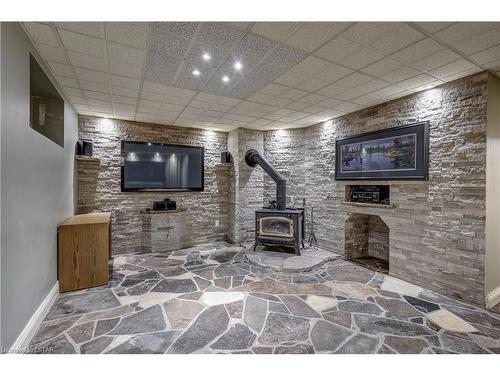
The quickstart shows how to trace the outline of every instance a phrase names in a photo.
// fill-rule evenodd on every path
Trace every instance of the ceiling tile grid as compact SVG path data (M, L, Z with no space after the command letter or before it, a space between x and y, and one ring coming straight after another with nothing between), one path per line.
M162 22L142 23L120 22L25 22L24 28L78 113L171 125L194 127L225 131L240 127L265 130L284 128L304 127L435 86L484 70L500 72L500 22L247 22L243 23L205 22Z

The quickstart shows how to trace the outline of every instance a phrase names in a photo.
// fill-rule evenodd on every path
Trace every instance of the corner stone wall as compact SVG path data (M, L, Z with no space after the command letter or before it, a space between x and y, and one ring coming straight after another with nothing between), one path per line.
M227 133L190 128L185 128L148 124L86 116L79 116L79 138L92 140L94 147L94 158L100 162L78 161L79 195L78 213L84 213L94 211L112 211L112 223L113 227L112 242L114 254L137 252L141 250L142 223L140 211L152 207L152 202L169 197L177 201L177 207L186 209L191 226L189 231L183 231L182 243L192 245L207 242L223 240L227 238L228 228L228 219L229 173L228 169L220 166L220 153L227 150ZM182 144L205 146L205 190L201 192L121 192L121 140Z
M345 223L351 213L379 215L390 229L390 274L441 293L480 305L484 305L485 205L486 126L488 74L482 73L422 92L303 129L272 131L265 134L264 151L271 162L289 179L287 185L291 198L297 202L306 197L306 207L314 206L316 235L322 247L343 255L345 250ZM357 207L343 204L347 182L335 182L335 139L427 120L430 121L430 164L428 181L378 181L350 182L358 184L390 184L392 209ZM274 193L274 185L265 178L264 201L270 199Z

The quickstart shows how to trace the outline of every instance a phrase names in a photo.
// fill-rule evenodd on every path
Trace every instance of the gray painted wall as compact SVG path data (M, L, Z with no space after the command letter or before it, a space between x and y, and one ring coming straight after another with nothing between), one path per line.
M48 72L19 23L1 23L1 30L1 193L1 346L6 348L10 347L45 297L57 281L56 242L58 224L74 213L74 146L77 139L77 117L74 109L67 103L65 107L65 142L62 148L29 127L29 52L33 54L45 71Z

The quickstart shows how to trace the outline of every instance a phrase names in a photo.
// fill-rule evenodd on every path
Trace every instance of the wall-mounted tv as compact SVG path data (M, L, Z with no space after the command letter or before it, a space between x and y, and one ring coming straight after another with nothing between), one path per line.
M122 141L121 146L122 156L121 179L121 190L125 192L138 191L204 191L204 148L195 146L127 141Z

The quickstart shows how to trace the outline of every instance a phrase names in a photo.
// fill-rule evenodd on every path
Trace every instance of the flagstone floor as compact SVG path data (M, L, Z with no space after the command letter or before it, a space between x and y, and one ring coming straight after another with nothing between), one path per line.
M291 273L271 271L249 263L242 248L220 242L202 245L165 254L141 254L114 256L110 282L108 286L61 294L31 342L30 349L38 353L330 353L500 353L500 316L341 259L332 260L311 271L300 273Z

